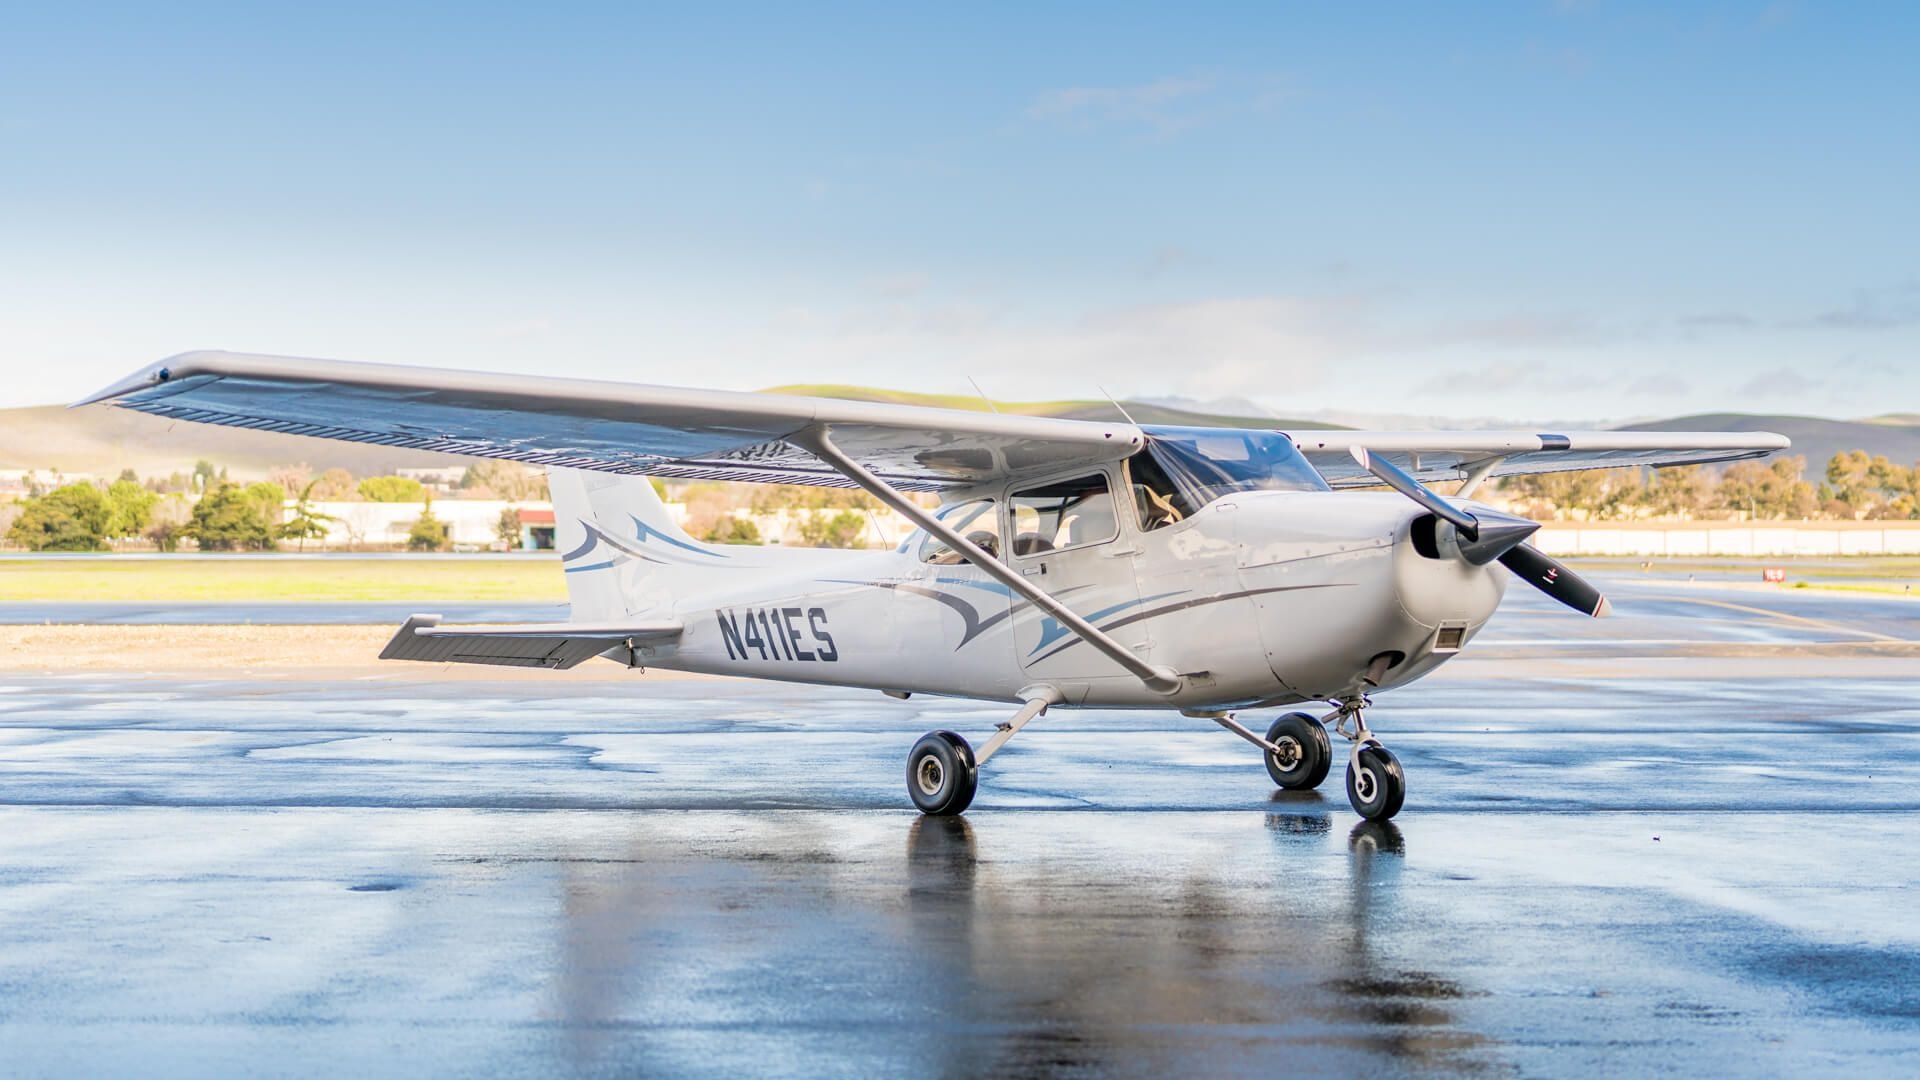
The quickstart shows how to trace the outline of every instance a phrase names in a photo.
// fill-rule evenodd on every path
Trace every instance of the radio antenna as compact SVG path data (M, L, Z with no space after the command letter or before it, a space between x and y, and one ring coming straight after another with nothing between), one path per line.
M967 378L969 382L988 407L993 413L998 414L999 410L992 399L986 395L977 382L970 374Z
M1096 387L1105 395L1128 423L1138 427L1138 424L1118 399L1103 386Z

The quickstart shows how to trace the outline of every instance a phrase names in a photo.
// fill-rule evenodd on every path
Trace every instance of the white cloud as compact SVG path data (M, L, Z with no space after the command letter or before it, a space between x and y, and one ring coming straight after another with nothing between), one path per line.
M1088 128L1103 127L1142 128L1164 136L1227 117L1266 111L1294 96L1291 81L1271 75L1233 76L1198 74L1181 76L1165 76L1145 83L1126 86L1086 86L1052 90L1039 95L1025 110L1030 120Z
M1027 113L1035 118L1092 117L1102 119L1159 120L1170 104L1208 92L1214 88L1215 82L1209 77L1188 76L1184 77L1163 77L1141 85L1112 87L1075 87L1044 92L1029 108Z

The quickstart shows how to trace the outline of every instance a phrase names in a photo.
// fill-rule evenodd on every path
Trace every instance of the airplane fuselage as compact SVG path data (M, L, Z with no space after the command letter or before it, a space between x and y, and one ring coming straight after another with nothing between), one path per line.
M669 612L686 626L677 642L640 650L640 662L665 669L1017 702L1044 685L1064 704L1148 708L1224 709L1328 699L1354 690L1377 656L1392 654L1381 688L1407 683L1443 663L1483 627L1504 594L1505 572L1422 555L1408 534L1418 512L1391 493L1249 492L1218 499L1182 522L1149 531L1127 522L1113 539L1097 544L1006 559L1124 644L1183 675L1182 688L1171 697L1153 692L1060 624L973 565L925 563L910 543L890 552L728 547L717 556L684 555L685 561L730 563L704 587L675 597ZM590 567L590 551L571 561Z

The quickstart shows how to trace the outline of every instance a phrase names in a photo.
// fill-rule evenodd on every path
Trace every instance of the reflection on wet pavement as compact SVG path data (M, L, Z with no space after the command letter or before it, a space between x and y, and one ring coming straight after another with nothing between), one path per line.
M1368 939L1374 922L1397 919L1399 832L1391 825L1342 826L1350 873L1334 892L1292 907L1266 874L1339 843L1328 815L1269 815L1270 836L1210 840L1188 855L1162 838L1145 838L1152 851L1134 851L1129 829L1083 817L989 825L960 820L895 820L846 847L822 849L814 820L731 825L721 842L691 831L644 828L623 840L621 857L572 860L565 869L566 937L558 997L572 1068L675 1072L695 1068L744 1069L787 1053L797 1030L835 1032L832 1069L895 1074L932 1063L955 1075L1075 1071L1179 1074L1197 1071L1260 1071L1263 1062L1304 1060L1343 1073L1389 1062L1448 1070L1489 1068L1488 1039L1465 1025L1450 1006L1471 993L1442 976L1377 956ZM1003 858L992 852L997 837L1018 845ZM998 836L1038 826L1041 836Z

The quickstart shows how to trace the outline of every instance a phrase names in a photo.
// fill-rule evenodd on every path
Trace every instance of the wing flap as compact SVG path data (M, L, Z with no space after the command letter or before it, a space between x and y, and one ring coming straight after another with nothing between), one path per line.
M380 659L480 664L565 670L614 648L677 639L683 627L677 620L622 624L564 623L441 627L439 615L416 615L409 618L380 653Z

